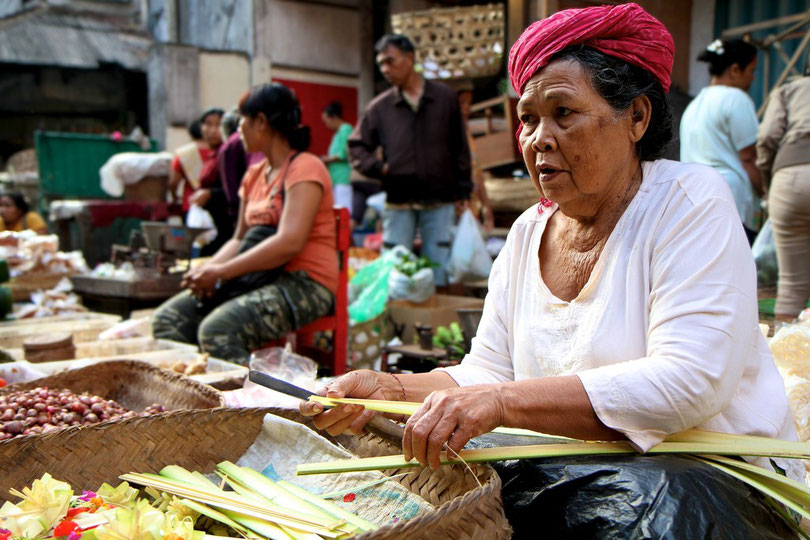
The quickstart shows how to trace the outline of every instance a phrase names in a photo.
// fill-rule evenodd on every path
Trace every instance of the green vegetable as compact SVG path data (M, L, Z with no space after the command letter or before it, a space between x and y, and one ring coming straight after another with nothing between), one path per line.
M436 336L443 342L447 345L451 344L454 340L451 331L447 328L443 326L439 326L436 330Z
M460 326L458 322L452 322L449 327L452 336L455 343L464 343L464 337Z

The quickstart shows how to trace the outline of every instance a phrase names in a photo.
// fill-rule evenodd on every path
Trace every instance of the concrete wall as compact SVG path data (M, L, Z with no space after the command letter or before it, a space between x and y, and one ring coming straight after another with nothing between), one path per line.
M343 74L358 75L361 69L359 32L360 22L358 10L353 8L287 0L254 1L255 47L254 56L268 58L271 64Z
M236 105L242 94L250 88L251 82L250 63L246 55L238 53L214 52L201 52L198 59L199 65L200 99L200 111L213 107L218 107L226 110Z
M249 0L178 0L179 39L183 43L197 46L206 49L253 52L253 14L252 5Z
M716 38L714 34L716 0L701 0L692 2L691 15L691 28L689 58L689 80L688 93L694 97L701 89L709 84L710 80L707 64L697 61L698 54Z
M0 2L0 17L4 17L9 16L21 10L22 8L22 0L4 0Z

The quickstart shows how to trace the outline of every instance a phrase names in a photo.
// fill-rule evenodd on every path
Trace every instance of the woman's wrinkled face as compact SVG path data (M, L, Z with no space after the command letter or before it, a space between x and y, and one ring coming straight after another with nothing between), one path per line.
M213 148L219 146L222 142L222 135L220 129L220 123L221 117L217 114L208 114L203 120L201 127L203 138L208 145Z
M0 217L2 218L6 225L14 224L22 218L22 211L16 206L11 198L6 196L0 197Z
M633 121L633 107L619 114L592 87L588 74L578 62L568 59L560 59L552 62L529 81L518 104L518 113L522 126L519 138L524 160L535 186L543 197L559 204L564 213L591 216L611 197L622 195L639 164L634 147L646 128L646 121L639 135L638 120Z

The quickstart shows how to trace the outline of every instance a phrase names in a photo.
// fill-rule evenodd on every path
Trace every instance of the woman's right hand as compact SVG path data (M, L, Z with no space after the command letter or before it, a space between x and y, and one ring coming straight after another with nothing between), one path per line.
M401 399L401 392L397 395L392 385L386 384L393 381L386 381L394 378L388 374L368 370L357 370L349 373L337 379L319 390L317 394L323 396L338 398L348 397L366 399L390 400ZM343 405L327 410L319 403L306 401L301 403L299 410L305 416L313 417L313 424L319 429L325 430L333 436L349 431L357 435L361 434L365 426L374 416L376 412L366 410L362 405Z

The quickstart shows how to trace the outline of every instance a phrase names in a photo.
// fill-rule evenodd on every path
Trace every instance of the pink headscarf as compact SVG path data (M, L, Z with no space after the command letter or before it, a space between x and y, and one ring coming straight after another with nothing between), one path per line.
M595 48L608 55L613 56L649 71L661 84L667 93L670 87L674 53L673 38L664 25L635 3L628 3L622 5L593 7L560 11L529 26L511 48L509 56L509 75L513 88L520 95L528 81L549 62L550 58L568 46L580 44Z

